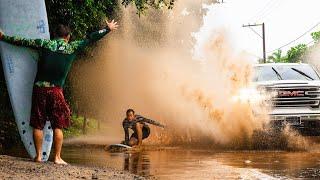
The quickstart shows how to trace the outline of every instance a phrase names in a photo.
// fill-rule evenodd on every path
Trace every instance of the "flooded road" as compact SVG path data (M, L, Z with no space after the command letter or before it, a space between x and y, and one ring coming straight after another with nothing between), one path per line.
M218 152L195 150L176 149L172 148L163 150L151 151L153 150L138 152L110 153L105 151L100 148L79 148L69 147L64 149L63 157L68 163L92 166L105 166L127 171L139 175L146 177L153 177L163 179L243 179L267 179L278 178L282 179L301 178L320 178L320 152L279 152L275 151L261 152L252 151L230 152Z

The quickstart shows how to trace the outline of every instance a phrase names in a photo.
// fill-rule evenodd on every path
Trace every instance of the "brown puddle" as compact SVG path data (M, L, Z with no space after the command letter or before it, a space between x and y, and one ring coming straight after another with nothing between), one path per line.
M235 179L244 179L301 178L320 178L320 152L279 152L275 151L259 152L252 151L222 152L180 149L171 149L152 151L147 151L127 153L110 153L98 148L80 148L69 147L64 149L63 158L70 163L92 166L105 166L127 171L139 175L146 177L153 177L163 179L224 179L228 178Z

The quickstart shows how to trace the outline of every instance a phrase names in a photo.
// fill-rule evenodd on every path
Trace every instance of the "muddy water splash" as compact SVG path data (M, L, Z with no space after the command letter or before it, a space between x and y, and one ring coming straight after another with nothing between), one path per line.
M206 146L216 144L228 144L236 142L240 144L248 140L255 129L260 129L267 120L266 116L255 118L254 111L264 112L268 111L264 107L253 106L248 103L232 101L232 97L238 94L240 89L250 87L253 62L246 53L238 50L233 46L234 42L229 31L220 26L208 25L212 13L202 8L202 2L196 2L189 0L176 3L174 11L150 11L148 15L139 19L131 8L123 10L120 31L109 36L92 55L95 60L88 62L81 62L77 64L72 73L73 81L73 90L82 113L87 114L103 120L107 130L112 132L113 136L123 137L121 123L124 117L124 113L127 108L134 108L138 113L159 121L167 125L166 130L152 129L152 135L147 143L154 144L198 144L202 144Z

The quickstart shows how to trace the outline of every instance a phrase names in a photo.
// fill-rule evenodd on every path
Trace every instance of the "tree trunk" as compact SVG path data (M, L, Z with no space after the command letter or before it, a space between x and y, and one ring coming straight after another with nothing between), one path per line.
M87 133L87 129L86 131L87 127L87 120L86 116L84 116L83 127L83 134L86 134Z

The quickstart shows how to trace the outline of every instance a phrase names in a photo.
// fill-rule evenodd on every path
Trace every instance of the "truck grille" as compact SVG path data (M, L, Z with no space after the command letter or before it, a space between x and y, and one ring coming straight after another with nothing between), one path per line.
M301 87L273 87L267 91L272 90L270 91L276 92L276 96L272 98L272 103L274 107L307 107L318 108L320 104L320 87L314 86L305 86Z

